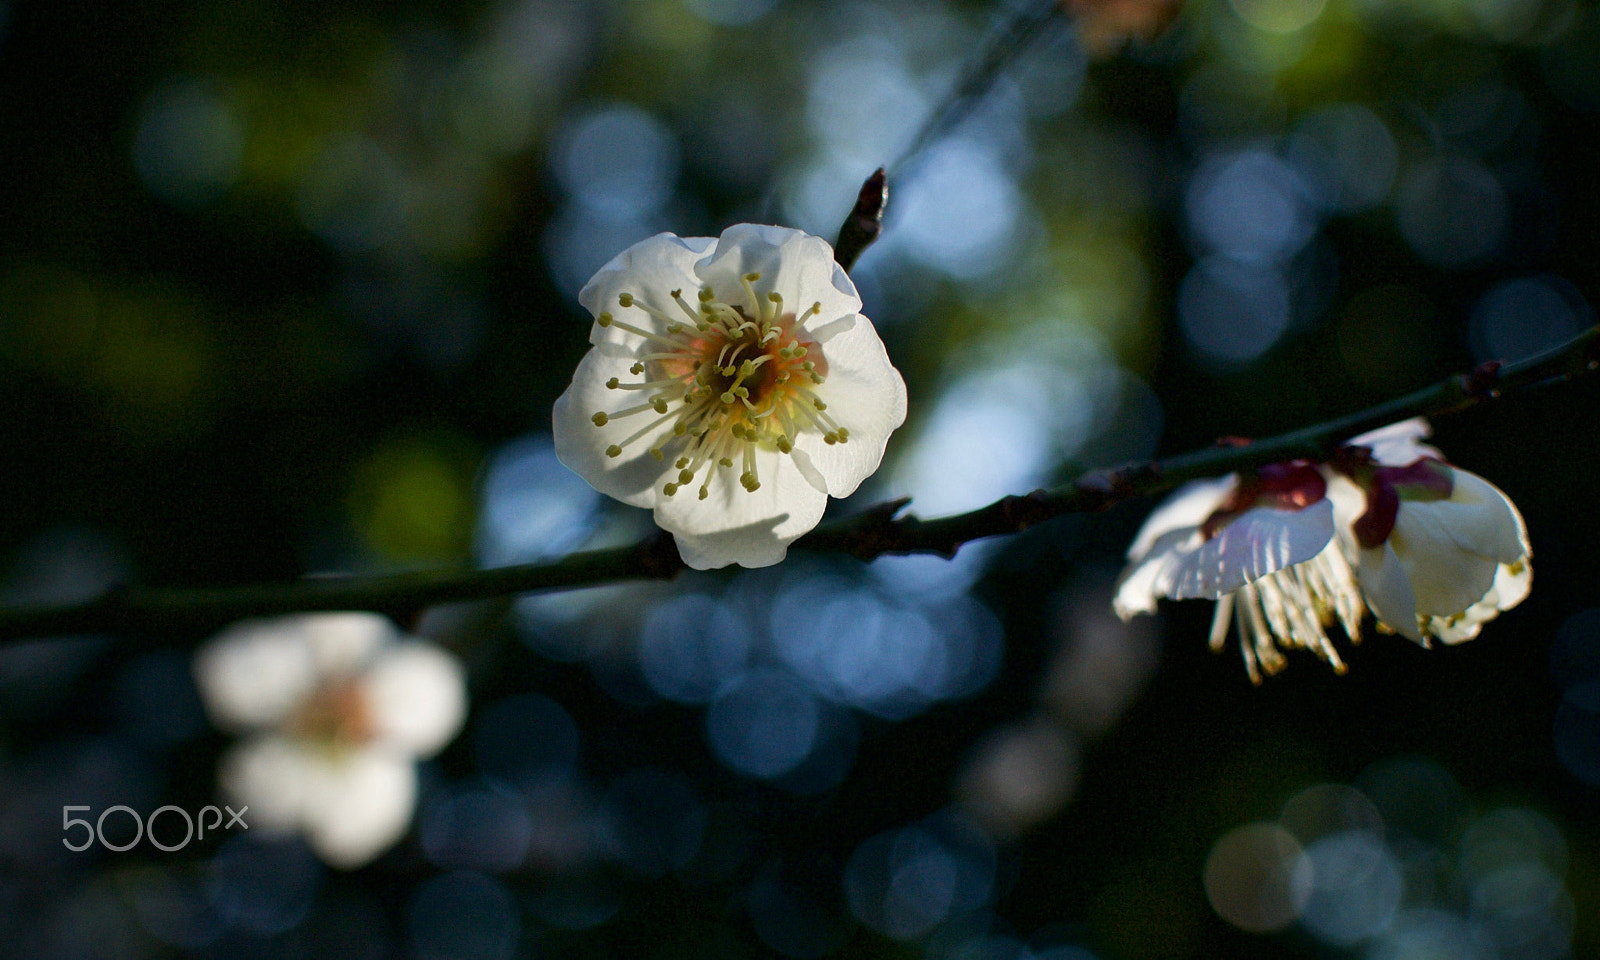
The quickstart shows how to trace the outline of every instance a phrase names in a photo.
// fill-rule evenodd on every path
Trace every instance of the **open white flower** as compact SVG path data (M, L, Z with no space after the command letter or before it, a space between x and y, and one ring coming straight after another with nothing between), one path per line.
M1484 623L1521 602L1531 589L1531 548L1523 518L1504 492L1474 473L1444 463L1437 450L1415 441L1428 433L1426 422L1415 420L1351 440L1348 447L1358 455L1338 461L1338 467L1354 481L1340 487L1341 512L1349 517L1348 534L1363 594L1381 625L1426 646L1435 638L1452 645L1476 637ZM1411 431L1410 442L1396 442L1398 432Z
M339 613L244 621L220 633L196 654L195 676L209 715L221 729L252 735L225 755L219 773L221 790L232 804L248 805L251 828L302 833L323 860L341 868L359 867L392 845L409 827L417 791L415 761L435 754L459 731L467 708L461 665L448 653L424 641L402 637L387 618L365 613Z
M861 299L825 241L794 229L741 223L716 238L683 238L665 233L634 244L601 269L578 296L595 318L589 350L554 409L554 440L559 458L601 492L631 505L653 508L656 523L673 534L685 563L700 570L736 563L752 568L780 562L791 542L817 525L829 496L845 497L878 468L889 436L906 418L906 390L870 321L860 314Z
M1187 484L1150 515L1128 552L1129 565L1121 578L1112 607L1125 620L1139 613L1154 613L1158 598L1217 600L1210 639L1213 650L1224 646L1230 625L1236 625L1245 666L1252 681L1260 683L1262 672L1276 673L1286 664L1283 649L1310 649L1341 673L1345 668L1326 630L1336 619L1352 639L1358 640L1362 605L1355 577L1335 529L1334 504L1327 496L1328 479L1312 464L1297 462L1264 467L1245 478L1237 474Z

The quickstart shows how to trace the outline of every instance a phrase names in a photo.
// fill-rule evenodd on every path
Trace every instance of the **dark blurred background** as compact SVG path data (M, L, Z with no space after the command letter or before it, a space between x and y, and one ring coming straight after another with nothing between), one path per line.
M926 957L971 960L1293 956L1553 958L1600 955L1600 377L1511 396L1435 425L1445 453L1505 489L1526 515L1536 557L1533 595L1463 647L1430 651L1378 634L1349 651L1346 677L1305 655L1257 689L1236 657L1205 650L1210 604L1182 603L1125 626L1110 615L1109 592L1145 501L964 548L958 557L855 561L795 552L787 563L437 612L415 627L455 650L470 668L472 712L463 736L424 767L415 827L392 851L356 872L324 868L300 841L225 835L176 851L64 851L57 808L208 804L225 738L209 728L189 674L196 636L69 637L0 649L0 954L23 957ZM898 160L1014 8L962 0L371 0L333 5L292 0L0 0L0 560L8 603L83 598L115 583L215 585L354 571L534 560L644 536L649 517L601 500L552 455L548 413L588 342L576 290L608 257L655 231L712 236L733 221L780 222L832 238L867 173ZM1578 0L1200 0L1153 40L1116 44L1125 23L1165 20L1162 6L1083 2L1016 50L972 113L894 167L886 232L853 275L909 387L911 413L877 477L843 511L906 494L924 516L957 512L1095 467L1301 426L1400 394L1489 359L1527 357L1591 326L1600 285L1600 13Z

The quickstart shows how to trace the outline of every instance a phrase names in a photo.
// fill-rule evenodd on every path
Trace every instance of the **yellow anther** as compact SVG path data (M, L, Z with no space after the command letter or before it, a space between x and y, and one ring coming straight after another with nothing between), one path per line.
M622 450L621 445L613 444L607 448L606 453L607 457L615 458L620 457Z
M667 400L657 395L651 402L653 408L657 413L664 414L668 412Z
M616 377L611 377L606 383L606 387L609 389L618 389L620 386L620 380Z
M675 467L682 469L688 466L690 462L690 458L685 456L686 457L680 457L675 463Z
M670 482L663 486L663 493L667 496L672 496L678 491L678 485Z
M678 481L680 485L686 485L691 482L694 476L693 472L683 468L678 475Z
M596 319L597 324L602 327L609 327L614 319L609 312L601 312Z
M608 420L608 415L604 412L597 412L591 418L593 423L598 427L607 425Z
M759 281L762 275L758 272L751 272L744 275L742 279L751 282Z
M651 456L658 461L664 460L664 452L659 448L652 447L650 451Z
M698 299L703 303L708 303L715 298L714 291L709 287L699 290Z
M631 293L624 292L619 295L619 305L625 308L633 306L634 298Z

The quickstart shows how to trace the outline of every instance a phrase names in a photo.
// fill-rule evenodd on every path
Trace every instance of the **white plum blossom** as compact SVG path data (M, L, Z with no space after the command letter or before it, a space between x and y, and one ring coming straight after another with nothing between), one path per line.
M789 544L819 522L829 496L846 497L879 467L889 436L906 418L906 391L870 321L860 313L862 300L825 240L783 227L740 224L712 239L659 234L632 246L601 268L578 295L595 318L588 351L553 411L554 441L559 458L598 490L627 504L653 509L657 524L673 534L684 562L700 570L736 563L752 568L782 561Z
M1353 480L1336 495L1347 502L1343 512L1350 516L1349 533L1363 595L1381 625L1426 646L1435 638L1452 645L1478 636L1483 624L1521 602L1531 590L1531 548L1524 521L1512 501L1497 487L1475 474L1444 462L1438 451L1416 441L1427 434L1426 422L1416 420L1354 439L1348 446L1358 454L1335 462ZM1408 429L1412 436L1396 435Z
M411 821L417 790L416 760L436 753L459 732L467 709L464 676L458 660L435 645L402 635L386 617L362 613L335 613L245 621L224 630L197 653L193 672L209 715L219 728L248 736L226 753L219 767L220 790L234 805L248 805L251 828L303 834L321 859L339 868L353 868L370 861L404 834Z
M1484 623L1523 600L1531 584L1530 547L1522 517L1503 492L1476 475L1446 463L1438 450L1421 442L1430 432L1426 422L1415 418L1352 439L1326 464L1295 461L1186 485L1153 512L1133 543L1113 605L1121 618L1154 611L1159 598L1217 600L1211 636L1213 650L1223 646L1230 623L1236 623L1247 671L1254 682L1284 666L1283 649L1310 648L1340 672L1345 669L1325 630L1336 621L1356 643L1365 607L1371 609L1382 631L1400 633L1427 647L1434 638L1453 644L1476 637Z
M1313 464L1297 462L1264 467L1249 476L1234 475L1187 484L1150 515L1128 552L1129 565L1119 583L1112 607L1124 621L1139 613L1154 613L1158 598L1217 600L1209 644L1216 650L1225 644L1230 624L1236 624L1246 670L1253 683L1285 666L1282 649L1309 648L1341 673L1346 669L1325 629L1337 620L1353 640L1358 640L1362 606L1357 580L1336 531L1334 504L1326 495L1328 480Z

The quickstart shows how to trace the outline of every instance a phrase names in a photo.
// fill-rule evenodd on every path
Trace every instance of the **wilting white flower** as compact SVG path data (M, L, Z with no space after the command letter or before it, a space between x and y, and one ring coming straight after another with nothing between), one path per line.
M209 715L221 729L252 735L227 753L220 765L220 789L234 804L249 805L251 828L302 833L324 861L344 869L360 866L391 846L409 826L417 792L415 761L435 754L459 731L466 711L465 677L457 660L428 642L403 637L386 618L366 613L335 613L246 621L226 629L196 653L195 676Z
M861 300L825 240L783 227L742 224L728 228L719 238L683 238L665 233L634 244L601 269L578 296L595 318L589 350L554 409L554 439L559 458L602 492L626 503L653 509L656 523L673 534L685 563L702 570L736 563L753 568L780 562L790 543L816 525L830 496L845 497L878 468L889 436L906 418L906 389L869 320L860 314Z
M1520 602L1529 592L1531 551L1522 518L1504 493L1476 475L1445 463L1438 450L1421 442L1430 432L1426 422L1415 418L1350 440L1327 465L1298 461L1186 485L1151 515L1133 543L1113 606L1122 618L1154 611L1158 599L1210 598L1218 601L1211 634L1212 648L1221 648L1231 621L1236 622L1247 669L1253 681L1284 666L1281 649L1311 648L1342 673L1344 667L1325 630L1336 620L1356 642L1364 607L1370 607L1384 631L1398 632L1426 646L1434 637L1451 644L1473 638L1487 621Z
M1366 600L1380 624L1426 646L1435 638L1451 644L1475 638L1485 623L1521 602L1531 590L1531 548L1523 519L1513 503L1497 487L1469 471L1444 463L1436 450L1415 442L1428 433L1425 421L1414 420L1350 441L1356 456L1336 459L1335 466L1353 480L1334 493L1349 518L1350 549L1356 557L1359 581Z
M1260 682L1262 672L1275 673L1285 665L1282 649L1311 649L1341 673L1345 668L1325 629L1337 619L1351 639L1358 639L1362 605L1355 577L1335 529L1334 503L1326 496L1328 481L1314 465L1298 462L1264 467L1246 478L1236 474L1213 480L1195 481L1181 488L1149 517L1128 552L1129 565L1120 580L1112 607L1125 620L1139 613L1154 613L1158 598L1217 600L1210 641L1213 650L1223 647L1230 624L1236 624L1247 671L1253 682Z

